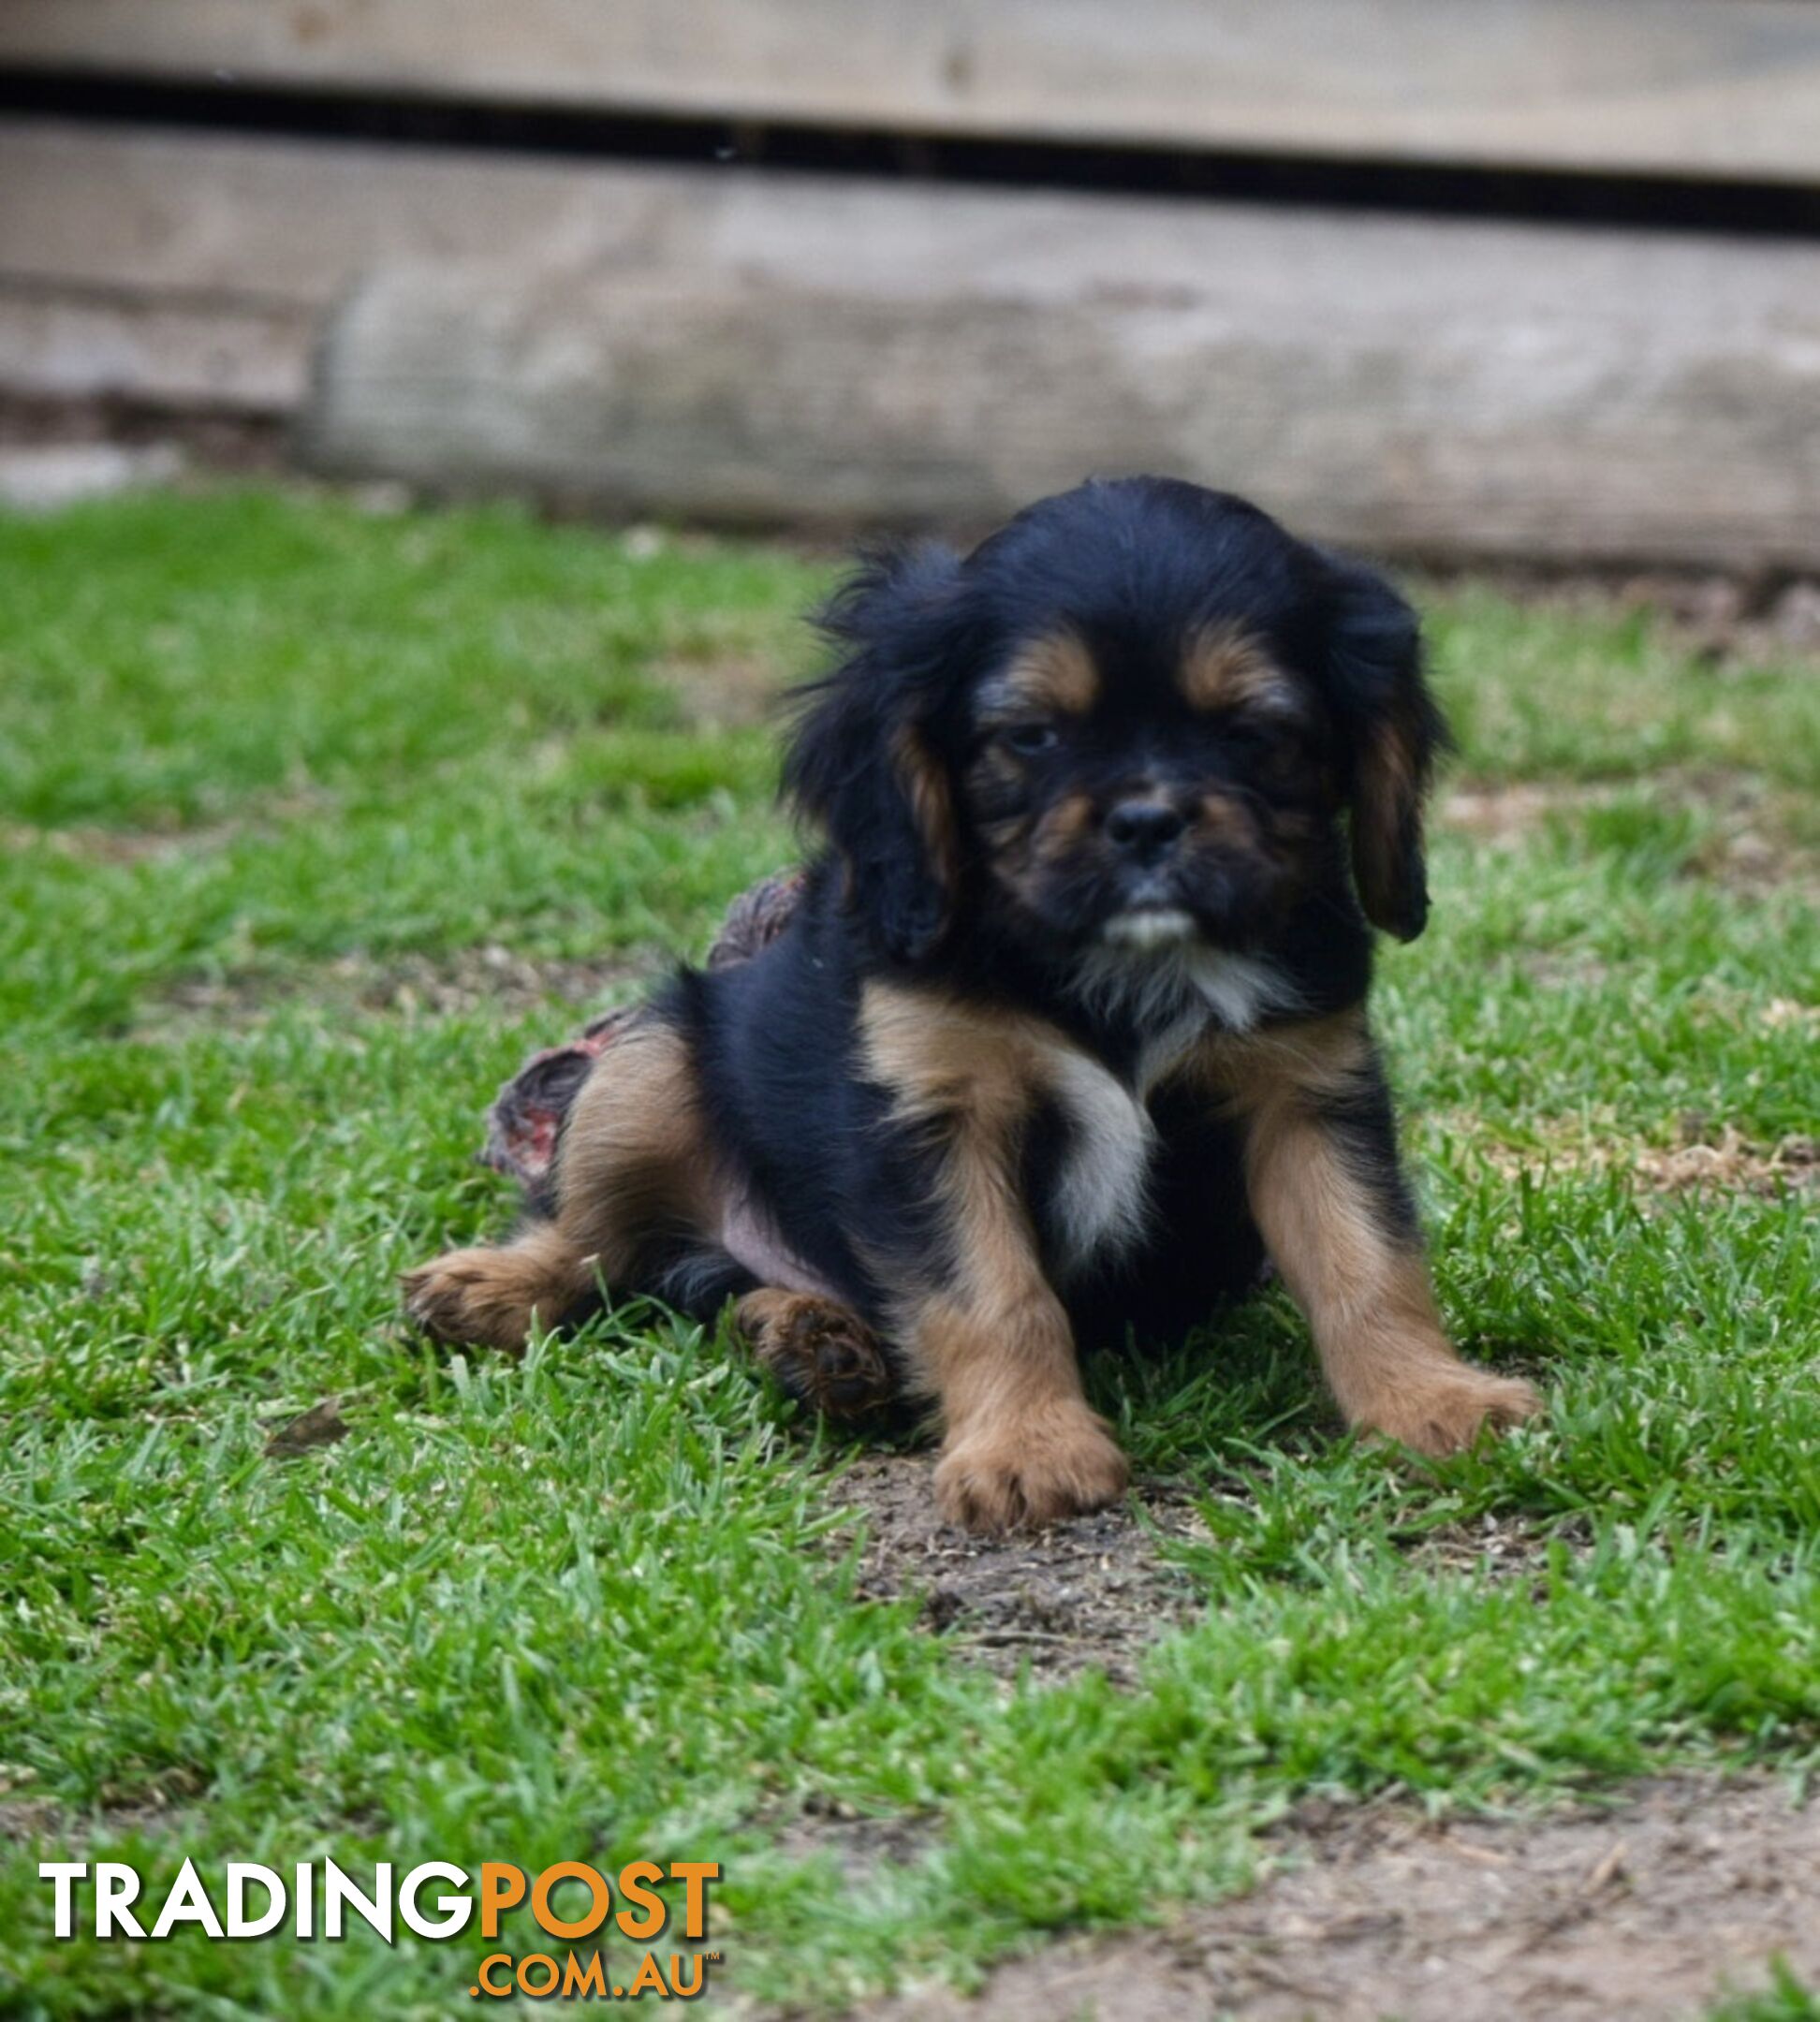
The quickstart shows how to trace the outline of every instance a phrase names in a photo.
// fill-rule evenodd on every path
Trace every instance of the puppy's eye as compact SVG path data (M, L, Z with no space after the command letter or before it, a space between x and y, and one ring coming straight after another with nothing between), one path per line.
M1255 759L1278 760L1293 755L1297 740L1286 725L1253 717L1233 720L1226 726L1224 735L1226 745Z
M1022 755L1033 755L1050 750L1058 740L1058 734L1053 725L1037 720L1010 725L1001 732L1001 740L1011 750Z
M1254 721L1229 729L1225 741L1226 749L1251 780L1272 790L1286 788L1302 776L1305 753L1302 739L1288 725L1261 724Z

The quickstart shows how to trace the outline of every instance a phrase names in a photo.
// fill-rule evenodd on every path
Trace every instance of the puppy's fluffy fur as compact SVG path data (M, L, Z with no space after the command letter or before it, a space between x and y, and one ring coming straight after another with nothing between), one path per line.
M948 1516L981 1529L1048 1520L1117 1496L1126 1463L1080 1391L1077 1341L1179 1333L1252 1282L1266 1250L1308 1317L1324 1370L1347 1421L1436 1454L1535 1409L1530 1389L1461 1363L1439 1323L1366 1009L1372 925L1408 940L1427 916L1420 809L1444 726L1423 682L1415 615L1375 573L1296 539L1247 503L1174 481L1094 482L1031 507L965 557L934 546L875 558L853 576L824 616L839 662L806 696L785 762L786 791L827 837L788 930L747 964L679 977L580 1093L558 1152L548 1214L508 1245L454 1253L409 1276L409 1309L439 1337L506 1347L583 1309L603 1283L709 1315L731 1297L758 1354L832 1411L892 1389L933 1402L946 1431L937 1491Z

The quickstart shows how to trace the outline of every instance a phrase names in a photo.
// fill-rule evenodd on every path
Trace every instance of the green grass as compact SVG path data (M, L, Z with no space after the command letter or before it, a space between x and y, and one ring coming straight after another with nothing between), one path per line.
M1820 2000L1801 1986L1783 1963L1776 1963L1769 1990L1725 2001L1710 2012L1708 2022L1820 2022Z
M563 1033L579 1005L375 1008L345 981L501 945L533 959L660 958L698 945L727 896L791 854L761 730L697 731L669 675L805 667L819 566L763 549L671 541L658 551L499 511L372 519L343 504L242 493L112 504L0 527L0 2011L25 2015L433 2016L458 2009L481 1944L52 1944L38 1858L301 1861L721 1859L714 1937L743 1988L817 2005L934 1969L962 1974L1052 1928L1144 1918L1243 1881L1255 1832L1304 1793L1402 1791L1430 1806L1523 1805L1681 1764L1812 1766L1820 1736L1820 1395L1813 1379L1820 1260L1811 1197L1638 1191L1629 1168L1695 1111L1763 1147L1816 1126L1816 920L1805 874L1820 763L1820 686L1808 669L1707 669L1637 620L1523 610L1468 588L1431 598L1437 668L1475 783L1573 782L1549 813L1499 844L1443 832L1431 932L1385 960L1380 1000L1455 1329L1469 1350L1533 1371L1553 1401L1544 1427L1419 1476L1336 1438L1293 1313L1272 1297L1161 1365L1092 1369L1142 1473L1192 1485L1212 1538L1177 1551L1206 1604L1123 1693L1097 1677L1006 1692L897 1605L855 1600L853 1537L820 1445L717 1335L630 1312L514 1364L429 1355L395 1325L394 1272L508 1218L509 1190L471 1163L479 1108L527 1048ZM784 1829L829 1806L903 1824L909 1858L855 1873L788 1851ZM1716 778L1750 781L1788 876L1728 890ZM332 1394L351 1435L290 1461L263 1458L265 1428ZM1459 1547L1490 1516L1534 1540L1527 1576L1494 1578ZM1794 1986L1737 2015L1811 2014Z

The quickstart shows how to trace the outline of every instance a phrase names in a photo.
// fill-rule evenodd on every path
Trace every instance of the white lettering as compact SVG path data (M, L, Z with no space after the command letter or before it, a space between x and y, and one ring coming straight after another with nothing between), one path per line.
M399 1909L405 1926L418 1936L433 1940L455 1936L465 1927L475 1908L471 1898L445 1893L435 1899L440 1918L423 1914L417 1906L418 1894L424 1882L434 1877L462 1888L468 1881L467 1871L451 1864L433 1861L418 1866L405 1876L400 1891Z
M227 1869L227 1935L231 1938L257 1938L274 1930L283 1920L287 1906L285 1881L276 1870L257 1863L229 1863ZM247 1883L255 1883L267 1892L267 1905L257 1917L250 1915L246 1904Z
M59 1941L74 1937L74 1884L87 1877L87 1862L52 1862L38 1864L39 1881L51 1881L54 1886L54 1935Z
M219 1939L224 1936L221 1923L192 1860L185 1858L176 1882L168 1895L151 1934L153 1940L161 1940L169 1936L173 1926L179 1922L199 1923L209 1937Z
M393 1943L392 1863L376 1863L374 1873L374 1896L366 1897L332 1858L324 1860L324 1937L333 1940L343 1937L342 1909L345 1902L389 1943Z
M125 1936L142 1939L146 1934L127 1907L138 1898L140 1889L140 1879L132 1868L124 1863L104 1863L95 1865L95 1879L96 1891L95 1933L97 1938L113 1937L115 1923L123 1925Z

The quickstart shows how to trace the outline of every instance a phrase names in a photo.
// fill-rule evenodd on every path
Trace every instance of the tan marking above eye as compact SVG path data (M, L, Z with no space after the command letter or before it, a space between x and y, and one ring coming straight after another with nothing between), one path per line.
M1036 714L1085 715L1093 708L1100 694L1100 674L1090 650L1078 635L1064 630L1023 645L1002 673L991 682L980 697L984 718L989 724L1009 724Z
M1236 623L1206 627L1192 637L1182 651L1178 667L1178 685L1184 698L1196 710L1211 711L1245 708L1285 717L1302 714L1302 702L1289 675L1273 661L1261 642Z

